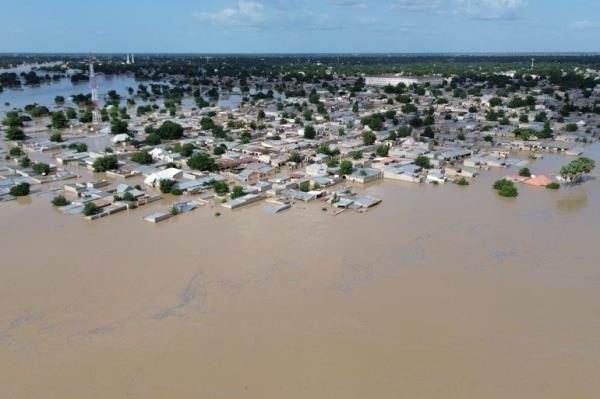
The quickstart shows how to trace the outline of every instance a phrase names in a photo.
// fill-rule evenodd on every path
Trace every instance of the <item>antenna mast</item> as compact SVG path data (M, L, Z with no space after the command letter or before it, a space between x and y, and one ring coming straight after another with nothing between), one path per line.
M94 69L94 60L92 55L90 51L88 58L89 66L89 81L91 92L92 123L99 124L101 121L100 115L98 109L98 104L97 83L95 74Z

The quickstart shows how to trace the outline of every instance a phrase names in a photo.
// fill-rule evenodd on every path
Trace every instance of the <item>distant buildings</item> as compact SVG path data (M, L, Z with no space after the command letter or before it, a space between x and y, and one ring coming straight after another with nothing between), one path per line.
M386 85L396 86L401 83L408 86L415 84L424 84L428 83L433 86L441 85L444 81L443 77L433 76L405 76L398 74L383 74L385 75L373 76L366 76L365 81L366 85L371 86L388 86Z

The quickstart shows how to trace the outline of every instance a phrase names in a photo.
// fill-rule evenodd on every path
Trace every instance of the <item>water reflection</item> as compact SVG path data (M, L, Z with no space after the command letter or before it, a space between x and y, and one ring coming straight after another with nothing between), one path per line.
M584 209L588 204L589 199L587 194L579 194L577 195L570 195L566 197L559 199L556 204L556 208L560 210L570 211L574 211Z

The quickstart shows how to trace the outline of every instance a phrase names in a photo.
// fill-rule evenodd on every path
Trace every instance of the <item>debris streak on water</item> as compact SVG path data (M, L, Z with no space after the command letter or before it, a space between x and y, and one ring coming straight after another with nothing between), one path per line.
M379 397L434 398L594 398L600 391L600 184L597 179L556 191L520 186L517 199L502 199L490 188L492 180L511 171L487 172L467 187L376 183L361 190L383 199L382 204L365 213L345 212L335 217L321 212L322 204L309 204L274 215L262 212L260 206L225 212L217 219L210 205L154 226L140 220L144 215L166 207L163 202L91 222L53 210L49 194L0 204L1 237L0 290L0 386L2 398L147 398L356 398ZM566 159L550 155L530 167L536 173L556 171ZM587 149L598 159L598 145Z

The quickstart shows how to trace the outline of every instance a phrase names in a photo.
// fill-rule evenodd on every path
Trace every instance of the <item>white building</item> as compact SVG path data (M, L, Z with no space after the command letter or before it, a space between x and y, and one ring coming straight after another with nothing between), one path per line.
M384 74L386 75L372 76L366 76L365 81L366 85L371 86L388 86L386 85L397 86L400 82L408 86L414 84L424 84L428 83L433 86L441 85L444 81L443 77L433 76L405 76L398 74Z

